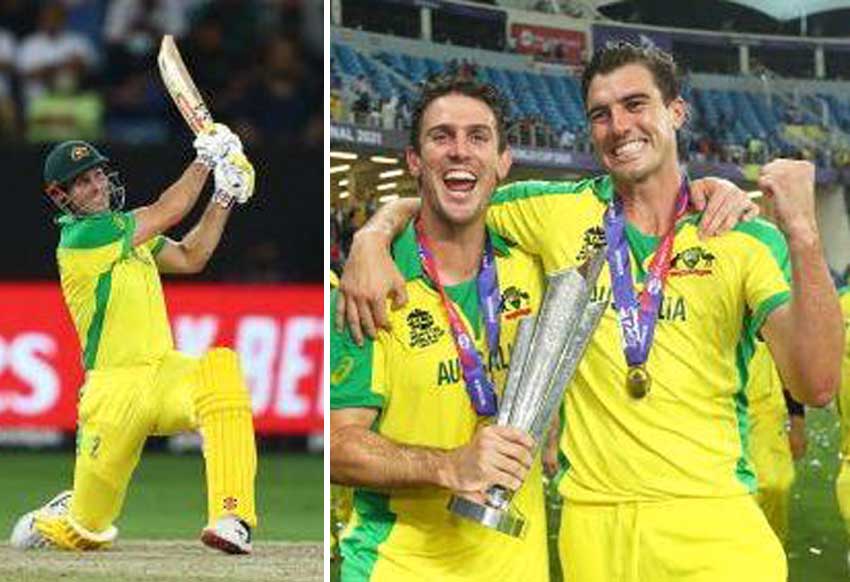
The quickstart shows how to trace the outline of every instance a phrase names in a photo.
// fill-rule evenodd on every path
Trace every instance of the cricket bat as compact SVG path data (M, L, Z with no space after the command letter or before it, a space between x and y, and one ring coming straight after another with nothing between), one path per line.
M161 78L169 94L183 117L191 129L196 135L213 127L212 117L185 65L172 35L165 35L162 39L157 59Z

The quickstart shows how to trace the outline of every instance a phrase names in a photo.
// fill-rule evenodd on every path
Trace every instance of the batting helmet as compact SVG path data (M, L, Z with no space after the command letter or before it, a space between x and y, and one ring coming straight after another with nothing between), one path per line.
M65 141L54 147L48 155L45 161L43 173L46 194L64 213L74 215L89 214L106 211L103 207L89 204L78 204L73 202L69 193L70 187L75 178L94 168L107 165L110 160L102 154L91 144L81 140ZM117 171L105 170L108 182L108 210L117 211L123 207L125 190Z
M65 186L70 183L73 179L94 167L108 163L109 159L103 155L92 145L84 141L75 140L64 142L54 147L46 158L43 171L45 183L49 185L58 185Z

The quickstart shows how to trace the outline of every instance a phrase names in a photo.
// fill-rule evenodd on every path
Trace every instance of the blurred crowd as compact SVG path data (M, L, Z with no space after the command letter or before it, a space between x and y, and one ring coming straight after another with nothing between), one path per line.
M321 0L0 0L0 141L50 142L73 137L129 143L156 143L168 141L174 131L184 131L159 79L156 57L162 35L173 34L191 74L217 121L228 123L249 144L321 145L322 141L322 90L323 8Z
M683 136L685 141L683 149L686 159L701 162L720 162L738 164L763 164L776 157L808 160L825 169L839 169L850 168L850 143L845 135L836 127L832 127L827 123L813 123L804 121L800 112L792 107L786 110L782 118L769 134L762 132L748 136L743 140L737 138L732 130L735 120L722 113L715 124L707 124L698 119L692 121Z
M377 204L374 198L366 200L348 198L345 204L339 202L331 209L330 220L330 268L337 273L341 274L342 268L349 253L354 233L377 211Z
M811 160L823 168L850 168L850 139L828 123L812 123L803 121L801 113L790 106L770 134L747 135L742 141L733 130L736 120L722 114L716 123L705 123L697 116L693 116L681 136L682 142L680 150L687 159L700 162L719 162L739 164L763 164L775 157ZM389 98L380 96L364 74L347 83L332 72L330 94L331 120L387 130L407 130L411 125L412 105L406 95L395 93ZM587 154L592 152L587 124L574 127L566 125L554 126L550 120L539 114L519 116L514 113L507 132L508 141L514 146L563 150ZM464 71L473 76L477 75L476 66L467 61L455 61L448 63L448 69Z

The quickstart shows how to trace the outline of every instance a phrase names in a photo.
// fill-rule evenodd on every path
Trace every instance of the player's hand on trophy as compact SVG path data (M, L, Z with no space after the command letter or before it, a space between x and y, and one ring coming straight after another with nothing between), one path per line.
M335 325L339 331L347 324L357 345L362 345L364 332L370 337L375 338L378 328L389 329L385 298L389 295L393 300L393 307L397 308L407 302L405 280L385 249L382 235L362 229L355 235L339 286L340 300L337 306Z
M693 208L703 213L699 225L699 234L701 238L711 237L729 231L740 222L750 221L759 215L759 207L749 198L749 194L730 181L724 179L708 177L696 180L691 183L690 203Z
M215 186L215 201L228 208L234 200L240 204L246 203L253 195L255 183L255 172L251 163L241 151L234 151L216 165L214 170Z
M482 494L495 484L512 491L519 490L533 461L532 451L535 441L529 436L516 428L490 425L479 428L470 443L449 453L449 467L444 480L446 487L457 493L467 496Z
M789 239L799 238L808 242L818 235L815 206L815 167L811 162L786 159L777 159L761 167L757 187L773 200L776 219L779 227Z
M208 131L198 134L193 143L199 161L209 168L215 168L219 163L223 161L232 153L242 153L242 145L239 137L230 130L226 125L217 123Z

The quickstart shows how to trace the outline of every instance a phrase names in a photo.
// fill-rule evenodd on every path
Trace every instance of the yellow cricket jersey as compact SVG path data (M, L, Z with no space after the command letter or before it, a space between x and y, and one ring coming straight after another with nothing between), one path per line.
M677 223L671 268L647 365L653 383L648 397L638 400L630 397L625 388L626 367L617 313L612 304L605 314L565 398L562 418L560 491L569 501L601 503L742 495L756 491L755 475L748 457L747 364L753 351L753 337L772 309L789 300L790 271L785 240L776 228L762 220L738 225L731 233L704 241L698 239L698 216L688 215ZM603 215L614 193L611 179L607 176L573 183L524 182L502 187L495 195L488 214L488 224L529 252L540 256L547 273L581 262L604 243ZM660 237L646 236L627 223L626 232L636 284L639 291ZM606 264L593 294L597 300L611 301L610 275Z
M839 297L845 325L845 339L846 343L842 363L841 385L838 400L838 407L840 416L841 438L841 446L840 451L843 459L850 460L850 287L846 286L839 289Z
M105 213L83 218L63 217L58 220L62 227L57 256L63 294L77 331L83 352L83 366L87 369L147 364L158 360L173 344L159 275L154 258L166 240L161 236L155 237L143 244L133 247L132 240L136 224L134 214L127 213Z
M401 310L388 310L392 328L358 348L348 335L331 330L331 372L330 405L332 410L367 407L379 410L373 431L402 445L452 449L468 444L480 422L473 409L463 381L459 358L441 299L421 269L413 227L409 225L393 244L394 259L405 278L409 301ZM529 519L525 539L515 539L449 513L447 506L451 493L441 488L418 488L383 490L355 489L353 515L340 541L343 563L343 581L456 580L549 580L540 456L514 499L514 506ZM509 249L501 238L492 233L501 297L501 330L499 350L483 359L498 390L504 387L512 344L520 317L536 312L543 291L542 270L537 260L516 249ZM487 351L475 279L445 288L468 329L474 333L479 354ZM332 293L331 306L335 311L336 293Z
M781 378L766 343L758 340L755 345L755 350L749 365L747 395L750 406L750 411L754 422L762 419L772 422L784 433L785 422L788 418L788 412L783 393L783 386Z

